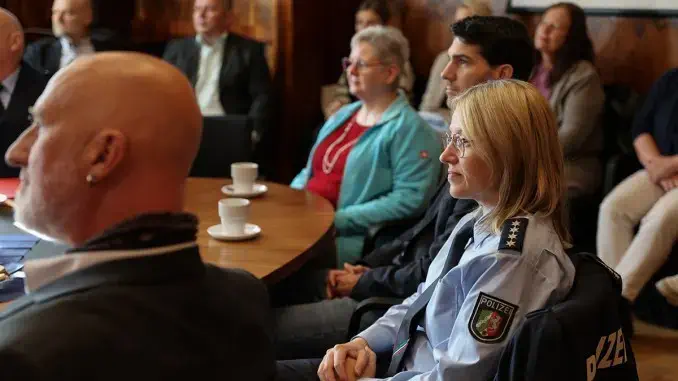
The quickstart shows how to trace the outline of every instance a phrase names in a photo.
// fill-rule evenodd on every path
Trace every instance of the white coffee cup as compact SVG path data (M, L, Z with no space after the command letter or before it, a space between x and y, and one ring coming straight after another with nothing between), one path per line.
M244 234L246 224L250 214L250 201L247 199L237 198L219 199L218 206L218 211L221 221L223 233L229 235L240 235Z
M258 175L258 164L249 162L239 162L231 164L231 177L233 181L233 187L235 192L251 192L253 189L254 183Z

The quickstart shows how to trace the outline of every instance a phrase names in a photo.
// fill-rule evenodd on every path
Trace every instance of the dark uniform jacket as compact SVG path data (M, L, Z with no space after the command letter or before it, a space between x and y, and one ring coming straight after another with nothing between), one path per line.
M620 315L621 311L621 278L592 254L582 253L571 257L577 269L573 287L564 301L551 307L535 311L526 315L526 320L514 335L502 354L499 367L494 381L634 381L638 380L635 359L630 343L622 332Z
M444 244L461 218L478 206L474 200L458 200L452 197L449 192L449 184L446 180L438 190L424 216L417 224L393 241L378 248L357 263L372 269L361 276L352 291L350 297L356 300L363 300L367 298L376 296L405 298L413 294L416 290L418 285L425 280L429 266Z

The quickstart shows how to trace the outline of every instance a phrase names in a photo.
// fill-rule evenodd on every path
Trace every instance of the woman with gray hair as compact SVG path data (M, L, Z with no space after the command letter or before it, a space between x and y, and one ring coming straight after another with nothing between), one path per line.
M435 159L442 149L439 139L409 104L406 96L398 88L398 81L409 56L408 42L399 30L392 27L374 26L360 31L351 40L351 55L343 60L350 91L360 101L344 106L325 122L311 151L306 166L291 183L292 188L306 189L326 198L336 206L335 225L337 233L338 265L357 259L360 255L365 234L369 226L391 220L413 217L422 211L435 189L440 171L440 163Z

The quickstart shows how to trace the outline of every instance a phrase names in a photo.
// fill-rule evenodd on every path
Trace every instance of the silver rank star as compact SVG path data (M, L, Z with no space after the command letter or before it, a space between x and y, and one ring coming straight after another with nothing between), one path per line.
M508 240L506 244L509 247L513 247L515 245L515 241L511 240Z
M509 240L514 240L518 237L517 236L516 234L511 234L509 235L508 236Z
M520 225L520 221L515 221L511 223L513 224L512 225L515 227L521 226Z

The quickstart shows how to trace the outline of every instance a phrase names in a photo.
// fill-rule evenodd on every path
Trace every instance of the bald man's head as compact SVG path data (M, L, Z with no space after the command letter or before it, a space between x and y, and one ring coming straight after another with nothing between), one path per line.
M21 167L22 186L16 196L16 217L19 222L49 236L76 243L122 219L150 211L177 211L182 208L183 186L200 143L202 119L191 85L186 77L174 67L156 58L136 53L102 53L77 60L52 78L33 110L35 122L7 151L6 160L12 165ZM90 218L98 218L100 223L92 222ZM90 217L95 209L97 217Z
M21 61L24 49L24 39L22 26L17 18L10 12L3 8L0 8L0 81L3 80L17 69Z
M83 38L89 35L89 28L93 20L93 13L91 0L54 0L52 8L52 26L54 35L58 37L65 37L70 39L77 43Z

